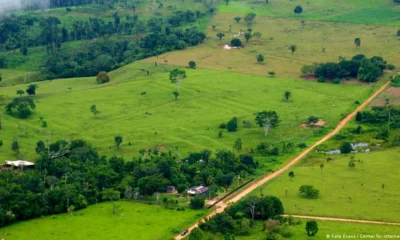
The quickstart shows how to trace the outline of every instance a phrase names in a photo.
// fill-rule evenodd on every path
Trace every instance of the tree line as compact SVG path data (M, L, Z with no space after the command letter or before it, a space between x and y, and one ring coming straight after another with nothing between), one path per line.
M325 79L339 79L335 83L339 83L341 78L357 78L364 82L376 82L379 77L383 75L383 71L388 68L392 68L393 65L388 64L383 58L379 56L375 56L371 58L367 58L364 54L361 54L354 56L349 60L341 58L339 63L332 62L322 63L317 63L310 65L304 65L301 70L302 76L313 75L321 82L325 81Z
M94 76L99 72L112 70L134 61L163 53L168 51L182 49L202 43L206 36L195 28L181 28L186 25L197 21L213 11L210 7L209 12L191 11L177 11L166 17L154 16L148 20L139 20L137 15L128 15L122 18L117 11L112 16L111 20L107 21L96 18L90 18L86 21L74 21L71 28L64 27L58 17L37 18L29 16L12 16L3 20L0 25L0 41L3 45L3 51L14 51L18 48L23 55L29 55L29 47L43 46L47 54L42 65L41 70L46 79L71 77ZM65 42L88 40L83 44L88 45L76 51L63 51L62 46ZM1 56L0 67L7 67L7 59ZM119 37L133 35L135 38L123 38Z

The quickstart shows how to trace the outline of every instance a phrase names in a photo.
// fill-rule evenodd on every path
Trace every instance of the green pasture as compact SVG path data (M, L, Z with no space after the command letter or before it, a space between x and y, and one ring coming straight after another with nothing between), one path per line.
M66 11L66 8L58 8L42 10L26 11L19 13L21 15L28 15L38 17L55 17L59 18L63 26L65 26L69 29L72 29L73 22L78 21L87 21L91 18L99 18L104 20L105 22L112 21L113 14L118 12L122 23L126 21L125 17L136 15L141 19L149 19L153 17L163 17L176 11L192 10L193 11L197 10L205 12L207 8L203 2L199 1L193 1L171 0L167 1L145 0L134 1L128 0L126 5L122 3L116 4L111 8L105 5L88 5L69 7L72 11ZM135 5L135 9L131 7Z
M378 25L395 26L400 26L400 7L391 0L339 0L335 1L317 0L294 0L290 1L272 0L267 4L265 0L231 0L228 5L222 3L217 12L222 13L244 15L253 12L260 16L266 16L270 17L300 19L323 21ZM295 14L293 10L298 5L302 6L303 10L302 14Z
M317 235L309 238L306 233L305 226L308 219L301 219L301 224L289 227L292 229L292 236L284 239L307 240L324 240L333 238L339 235L343 239L347 238L358 239L362 239L362 235L372 235L377 238L377 234L382 236L382 239L385 234L392 235L399 235L400 231L400 227L396 226L380 225L369 224L359 223L349 223L329 221L317 221L318 227L319 229ZM267 233L263 231L263 222L257 221L254 227L251 231L249 236L239 236L235 239L242 240L257 240L266 239ZM326 236L329 234L329 238Z
M264 194L274 195L280 198L287 214L293 214L336 217L400 222L400 219L397 213L400 211L399 199L400 195L400 186L397 184L400 178L396 171L400 149L396 148L388 150L365 153L360 153L353 156L356 161L354 168L349 167L350 155L325 155L313 153L307 157L298 164L280 176L272 180L263 186ZM299 187L303 185L311 185L320 191L320 196L316 199L307 199L299 196ZM288 171L293 171L295 175L292 181L288 176ZM255 190L253 194L259 194L259 190ZM330 161L327 161L328 156L334 159ZM325 164L321 171L320 164Z
M182 82L180 99L176 102L172 93L176 86L169 81L168 71L172 66L148 64L138 62L110 73L112 82L102 85L97 85L94 77L84 78L77 78L38 82L37 94L34 98L37 106L32 116L25 120L17 119L1 111L2 123L1 138L4 142L0 152L2 158L13 159L18 157L28 159L37 157L34 151L36 142L40 140L75 139L82 138L93 144L102 154L113 155L120 155L130 158L137 155L138 150L159 147L165 150L170 149L173 153L185 155L190 151L197 151L205 148L213 150L220 149L231 149L235 140L240 137L243 142L243 151L249 148L254 148L262 141L273 143L278 141L289 140L295 143L308 142L314 137L316 130L299 126L311 115L315 115L325 120L327 129L334 127L344 114L348 113L357 107L355 100L362 101L373 92L374 86L348 84L344 85L324 84L287 78L275 78L218 71L196 69L192 70L186 69L188 77ZM282 120L279 127L271 130L268 136L264 138L263 129L254 123L255 113L264 110L276 110ZM239 117L239 130L232 133L224 131L222 138L218 138L219 125L228 121L233 117ZM0 88L0 93L9 97L6 102L15 97L18 89L26 90L26 84ZM16 138L19 142L21 154L17 157L11 150L11 141ZM119 150L114 147L114 136L119 134L124 137L124 142ZM95 117L89 110L94 103L101 113ZM286 90L291 91L293 96L288 102L282 99ZM38 117L43 117L49 127L42 128ZM251 120L252 126L247 128L241 123L245 120ZM151 71L149 77L141 68ZM27 129L26 135L19 129L22 127Z
M5 86L20 84L29 82L37 80L39 76L37 72L28 72L16 70L8 69L0 69L0 74L2 77L2 79L0 83L0 87Z
M206 33L208 37L204 44L182 51L169 52L159 56L147 59L148 62L160 61L175 65L187 66L189 61L196 61L198 68L222 70L264 75L271 71L276 72L277 76L293 77L300 78L302 65L318 62L338 62L340 56L349 59L356 54L364 54L368 57L381 56L390 63L400 67L400 50L398 46L399 38L396 34L398 29L393 27L324 22L306 21L303 25L299 20L276 18L257 17L251 27L252 33L261 32L261 38L253 36L247 44L243 36L239 37L246 47L228 50L222 49L225 44L229 45L232 37L240 31L247 32L248 26L241 20L238 25L234 20L235 14L216 14L211 21ZM263 53L265 59L263 63L257 63L256 56ZM355 38L361 38L361 47L357 48L354 43ZM226 35L220 41L215 35L220 31ZM292 54L288 47L293 44L297 46L297 50ZM212 25L216 26L214 31Z
M116 214L112 214L112 207L110 203L103 203L90 206L86 209L74 212L73 215L67 214L61 214L52 216L48 216L33 220L19 222L6 227L0 228L0 238L10 240L45 240L56 239L60 240L81 239L93 240L98 239L122 239L132 238L140 240L157 239L171 239L181 231L187 228L194 222L201 218L206 214L206 210L192 210L186 207L184 211L178 211L174 209L169 210L162 206L121 201L116 203L120 209Z

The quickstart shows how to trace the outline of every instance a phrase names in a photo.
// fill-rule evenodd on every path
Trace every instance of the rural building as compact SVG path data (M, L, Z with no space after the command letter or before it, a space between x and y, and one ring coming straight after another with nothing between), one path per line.
M200 195L206 193L208 189L208 187L200 186L195 186L197 187L193 187L189 188L187 192L189 193L187 194L194 195Z
M176 192L176 188L173 186L167 186L167 193L175 193Z
M4 165L5 167L20 168L32 168L34 167L34 163L22 160L10 161L6 160Z

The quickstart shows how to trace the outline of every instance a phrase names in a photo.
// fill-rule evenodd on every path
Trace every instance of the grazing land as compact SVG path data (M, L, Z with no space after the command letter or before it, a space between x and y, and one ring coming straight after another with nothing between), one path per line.
M343 239L344 237L343 235L351 236L350 235L356 236L355 239L360 239L359 235L363 234L368 235L372 235L376 236L376 234L382 235L382 236L386 234L391 235L399 235L400 227L396 226L385 226L368 224L354 223L347 223L328 221L317 221L319 230L316 236L311 237L307 236L305 229L305 224L306 220L301 220L302 222L300 225L291 226L292 232L292 236L284 239L315 240L326 240L328 234L333 237L332 235L340 235ZM267 234L263 230L263 222L259 222L257 221L255 226L250 233L250 236L239 236L235 239L244 240L254 240L265 239Z
M227 5L221 5L219 9L219 13L224 13L244 15L253 12L260 16L264 16L282 18L288 18L314 20L321 21L342 22L362 24L382 25L393 26L400 26L399 9L398 5L391 0L339 0L335 1L315 0L309 0L305 1L301 0L284 1L274 0L269 0L269 4L265 4L265 1L257 0L251 1L232 1ZM293 11L297 5L302 6L303 12L297 15Z
M183 211L170 210L158 205L151 205L122 201L117 203L120 207L119 214L112 214L111 207L111 203L103 203L94 205L80 211L74 212L72 216L69 214L63 214L45 217L25 222L16 223L8 227L0 228L0 238L4 238L8 240L23 240L26 239L39 240L61 239L59 240L76 239L125 239L129 236L134 236L134 238L139 240L158 239L170 239L193 222L201 218L206 211L195 210L187 209Z
M266 76L268 72L273 71L279 76L300 78L302 65L318 62L338 62L340 57L348 59L357 54L364 54L369 57L376 56L381 56L390 63L400 67L400 51L398 47L399 37L396 36L398 28L392 27L311 21L306 21L304 25L299 20L278 18L256 17L251 27L253 33L257 32L261 33L261 37L252 37L244 48L227 50L222 48L225 44L230 44L232 37L240 31L246 32L249 27L242 19L238 24L234 20L235 14L217 14L211 21L207 31L208 40L203 44L183 51L170 52L159 56L145 59L149 62L167 62L174 65L187 66L188 62L192 60L196 62L198 68L213 69L263 75ZM362 41L360 49L354 45L354 40L358 36ZM258 63L255 57L259 54L264 55L265 59L263 63ZM294 43L298 49L292 54L288 47ZM215 35L221 31L225 36L221 40ZM245 38L241 35L240 40L245 43ZM217 27L213 30L212 25Z
M285 213L292 214L338 217L349 218L399 222L400 219L397 214L399 205L395 204L400 196L399 188L396 183L400 180L399 175L392 169L396 169L398 156L400 152L400 148L393 148L393 149L368 153L361 153L354 155L355 163L355 167L349 167L349 163L351 155L324 155L315 153L310 155L297 165L291 168L288 172L272 180L263 186L264 191L271 195L279 197L282 201L285 208ZM300 196L299 189L303 185L312 185L321 192L317 199L307 199ZM295 176L292 180L287 176L290 171L294 172ZM324 164L323 170L319 167L321 163ZM328 157L334 158L327 162ZM258 190L253 194L259 194Z
M4 145L0 154L2 158L14 158L10 147L12 139L17 137L20 143L21 156L25 159L32 159L38 156L34 152L36 142L50 137L54 140L61 139L77 139L82 138L92 143L102 154L134 157L140 149L154 147L161 145L185 155L189 151L205 149L231 149L235 140L240 137L243 142L243 149L254 148L262 141L275 142L290 139L296 143L309 141L308 137L313 137L315 133L314 129L299 126L311 115L317 115L325 121L327 128L334 127L341 117L358 106L353 102L364 100L373 89L375 85L348 85L322 84L311 81L300 81L295 79L239 74L231 72L204 70L187 70L188 77L182 84L182 94L176 102L172 94L175 86L169 81L167 73L157 73L168 70L168 66L153 67L149 64L142 63L129 65L110 74L112 81L104 85L97 85L94 78L75 78L40 82L34 99L37 107L29 119L19 120L7 115L3 115L3 127ZM265 110L276 110L282 122L276 129L271 129L269 136L264 137L263 130L254 121L254 113ZM238 117L240 122L238 132L224 132L222 138L218 138L219 124L228 122L233 117ZM18 89L26 89L25 84L1 88L0 93L13 97ZM114 147L114 136L122 134L125 139L119 150ZM290 88L293 96L289 101L283 100L283 93ZM94 117L90 111L90 107L93 103L101 113ZM41 128L39 117L43 117L48 124L47 128ZM17 128L22 124L29 130L23 135ZM247 128L241 123L245 120L250 120L253 124ZM142 72L143 67L155 73L149 76Z

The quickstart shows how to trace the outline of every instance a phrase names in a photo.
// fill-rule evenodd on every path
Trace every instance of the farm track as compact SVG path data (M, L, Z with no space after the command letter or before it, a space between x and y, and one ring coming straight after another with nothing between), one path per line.
M321 139L311 146L289 162L289 163L279 170L271 174L267 175L259 180L251 184L246 187L239 193L235 196L226 202L227 203L222 202L216 205L216 209L205 218L209 218L217 214L222 212L231 204L238 201L253 191L260 186L280 175L298 162L315 148L332 137L340 131L358 112L362 110L373 100L381 93L390 85L391 81L388 81L382 86L356 109L339 122L335 129L327 134ZM391 224L388 222L384 222L372 221L349 219L340 218L318 217L313 218L325 218L325 220L329 220L338 219L338 221L357 222L367 222L375 224ZM190 234L193 229L197 227L201 220L188 228ZM183 236L179 235L175 237L176 240L183 239L187 235ZM400 225L400 223L397 224Z

